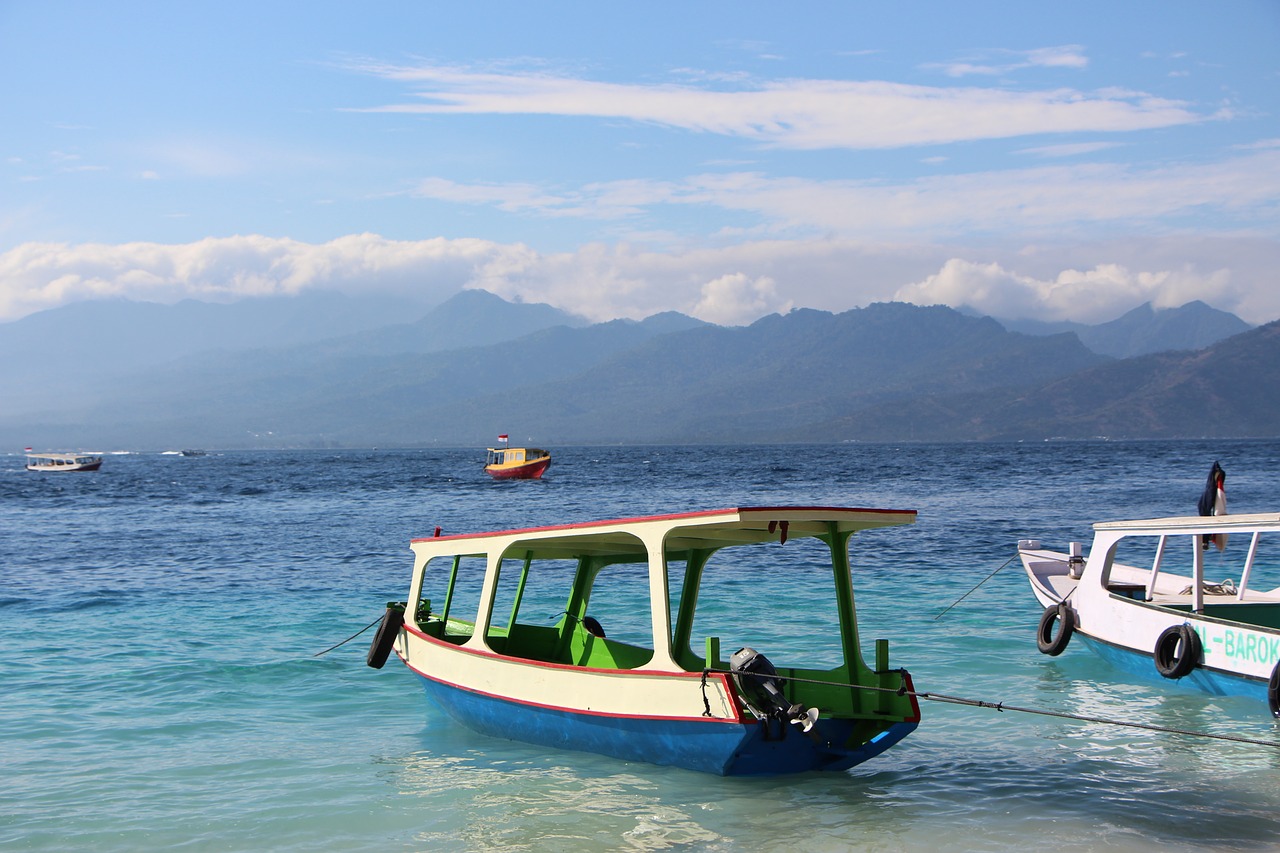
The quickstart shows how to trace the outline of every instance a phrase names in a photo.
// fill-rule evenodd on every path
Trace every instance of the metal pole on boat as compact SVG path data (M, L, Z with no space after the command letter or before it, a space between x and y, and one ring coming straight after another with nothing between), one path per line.
M1252 536L1250 545L1241 578L1237 595L1237 600L1242 601L1244 600L1249 579L1256 555L1260 536L1260 531L1255 531Z
M1201 537L1192 535L1191 540L1193 551L1193 612L1197 614L1203 614L1204 610L1204 550L1201 545Z

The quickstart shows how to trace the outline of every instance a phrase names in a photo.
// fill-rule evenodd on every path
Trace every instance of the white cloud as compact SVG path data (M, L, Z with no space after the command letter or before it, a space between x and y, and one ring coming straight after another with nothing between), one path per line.
M1177 307L1197 299L1218 307L1236 302L1229 269L1220 269L1203 274L1186 267L1180 270L1134 271L1117 264L1100 264L1089 270L1066 269L1048 280L1010 271L997 263L978 263L952 258L936 273L898 290L895 299L924 305L945 304L954 307L968 306L981 312L1009 319L1033 318L1047 321L1068 320L1090 323L1107 322L1144 303L1151 302L1156 309Z
M1088 93L1065 89L1024 92L998 88L921 86L879 81L792 79L723 91L682 85L641 85L600 82L554 75L481 73L442 65L398 66L369 63L354 69L415 88L414 99L359 111L420 114L525 114L624 119L744 138L787 149L871 149L1070 132L1115 132L1174 126L1207 120L1185 104L1131 91ZM1082 60L1068 48L1028 52L1018 61L1022 65L1068 65Z
M394 241L363 233L317 245L257 235L206 239L186 244L127 243L118 245L26 243L0 255L0 319L14 319L36 311L83 299L118 297L168 303L188 298L225 303L249 296L288 295L312 288L352 291L369 290L418 296L427 301L444 299L471 281L477 270L511 248L480 240Z
M772 313L785 313L793 307L791 302L780 299L775 290L775 282L767 276L752 278L740 272L721 276L704 284L701 289L701 297L690 313L694 316L705 321L721 325L746 325L763 316Z

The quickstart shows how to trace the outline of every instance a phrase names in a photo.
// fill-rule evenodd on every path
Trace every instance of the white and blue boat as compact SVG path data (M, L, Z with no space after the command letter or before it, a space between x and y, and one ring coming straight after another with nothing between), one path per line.
M889 668L887 640L875 640L873 666L864 661L857 625L849 553L850 541L858 532L914 522L915 511L845 508L738 508L466 535L440 535L411 541L414 559L407 602L391 602L369 652L368 665L380 668L392 651L421 678L429 696L458 723L493 736L724 775L756 775L846 769L877 756L915 729L921 715L908 671ZM771 583L796 587L798 577L814 587L802 590L806 610L797 613L770 592ZM724 622L729 602L751 615ZM736 652L722 658L721 645Z
M1066 553L1042 549L1039 540L1021 540L1017 549L1032 589L1044 609L1038 626L1037 647L1048 656L1062 654L1073 636L1116 667L1137 675L1169 680L1212 694L1249 696L1267 702L1273 715L1280 716L1280 586L1260 589L1276 582L1280 569L1280 512L1236 515L1179 517L1097 523L1087 556L1079 542L1069 543Z

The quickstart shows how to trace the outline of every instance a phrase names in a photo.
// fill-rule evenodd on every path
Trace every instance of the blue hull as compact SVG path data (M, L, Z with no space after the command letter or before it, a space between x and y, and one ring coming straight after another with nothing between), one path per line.
M917 722L897 723L864 743L848 748L842 746L854 732L855 720L820 719L808 735L795 726L771 721L767 724L678 719L616 717L534 706L479 694L423 678L426 694L458 723L483 734L556 748L598 753L621 759L678 767L722 775L770 775L819 770L845 770L884 752L916 728Z
M1265 704L1267 700L1268 686L1265 680L1201 667L1197 667L1181 679L1166 679L1157 671L1152 654L1139 652L1105 642L1081 633L1077 634L1093 652L1115 667L1145 680L1166 685L1174 684L1198 690L1211 695L1226 696L1239 696L1255 699Z

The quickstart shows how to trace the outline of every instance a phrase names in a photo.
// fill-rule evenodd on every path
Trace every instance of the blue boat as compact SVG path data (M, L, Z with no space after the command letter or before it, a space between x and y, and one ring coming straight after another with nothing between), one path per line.
M887 640L874 642L874 667L864 661L858 634L849 556L850 539L861 531L913 523L915 511L817 507L755 507L717 510L413 540L414 561L407 601L390 603L367 660L379 669L393 652L421 679L430 698L459 724L493 736L724 775L759 775L847 769L881 754L915 729L921 716L908 671L889 668ZM772 609L768 581L791 571L809 571L824 565L825 586L812 597L813 612L804 612L803 640L795 636L795 614ZM754 624L734 624L736 651L724 658L719 635L703 636L693 649L694 628L715 623L717 600L704 590L745 589L758 616ZM783 654L813 655L811 659L775 663L759 651L773 641ZM596 609L611 599L627 601L627 609ZM617 624L601 625L603 611Z

